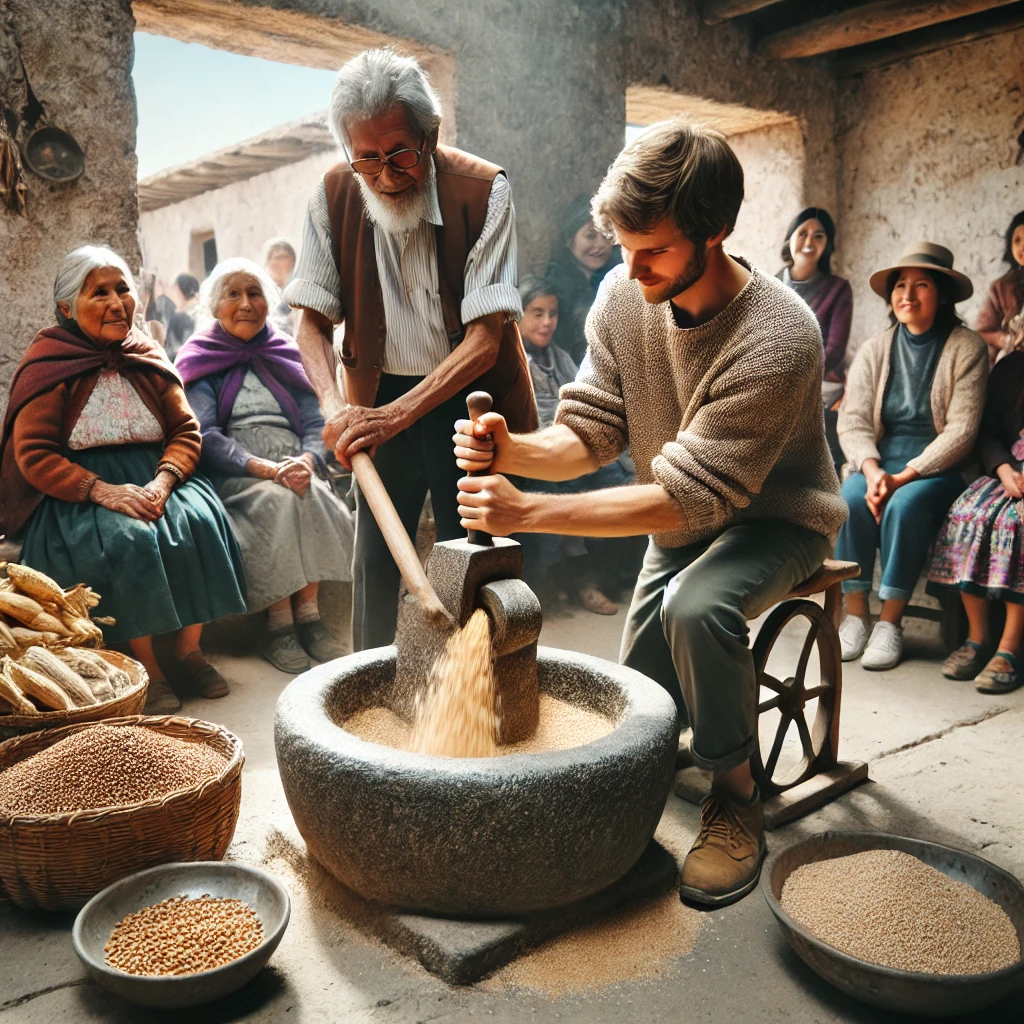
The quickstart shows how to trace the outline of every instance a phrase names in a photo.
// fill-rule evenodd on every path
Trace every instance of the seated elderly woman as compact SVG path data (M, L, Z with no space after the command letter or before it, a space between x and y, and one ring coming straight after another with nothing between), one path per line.
M322 477L324 450L321 435L324 424L318 402L302 366L297 346L268 320L269 311L278 305L281 295L265 271L251 260L231 259L218 264L202 287L199 315L205 319L179 353L175 364L186 384L186 394L199 419L203 438L202 467L210 474L228 512L239 543L247 576L249 612L268 610L268 628L260 644L261 653L279 670L294 674L310 668L307 655L322 663L345 653L321 623L317 587L322 580L352 580L353 525L350 512Z
M978 692L1000 694L1012 691L1024 683L1018 664L1024 632L1024 560L1022 556L1023 528L1020 505L1024 491L1024 351L1012 351L992 368L977 449L984 472L953 504L937 539L929 579L931 583L959 590L970 626L967 641L947 658L942 673L950 679L973 680ZM997 645L989 641L989 601L1005 602L1005 624Z
M105 632L107 642L126 641L151 676L147 713L169 713L181 707L153 654L152 635L177 631L175 650L181 671L206 698L226 695L228 686L199 650L202 623L244 610L244 578L239 550L221 504L209 482L192 475L200 459L200 427L186 401L180 378L157 343L133 326L137 294L132 276L123 259L105 247L85 246L65 256L53 286L58 325L37 333L14 374L0 444L0 532L24 535L21 560L68 587L83 581L103 596L97 612L117 619Z
M860 563L860 578L844 582L846 614L839 631L844 661L860 657L864 668L879 670L894 668L902 658L902 614L924 565L932 539L950 506L962 492L984 402L988 365L987 349L982 338L962 325L954 305L973 294L970 279L953 269L953 253L928 241L911 244L894 266L877 271L870 279L872 289L891 304L893 327L862 344L852 364L838 422L839 441L853 471L841 489L850 513L837 541L836 557ZM876 552L881 547L881 617L871 630L868 603Z

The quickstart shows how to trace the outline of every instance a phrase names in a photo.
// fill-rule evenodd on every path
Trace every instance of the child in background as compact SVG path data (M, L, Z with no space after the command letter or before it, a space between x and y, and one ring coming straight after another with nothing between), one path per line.
M633 586L642 556L633 538L603 540L544 534L529 534L518 537L524 549L524 571L528 581L545 606L567 600L567 593L574 592L585 609L598 614L615 615L620 606L604 592ZM568 352L553 342L559 315L559 299L550 283L537 276L526 276L519 286L524 312L520 328L530 367L541 429L553 423L558 404L560 386L575 380L578 368ZM554 493L580 492L632 483L636 479L631 460L627 455L581 479L557 483L551 482L523 481L524 487L535 492Z

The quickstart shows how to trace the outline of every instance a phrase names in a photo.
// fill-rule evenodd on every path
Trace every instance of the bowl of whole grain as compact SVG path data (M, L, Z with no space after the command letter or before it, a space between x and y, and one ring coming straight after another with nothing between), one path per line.
M291 903L286 889L272 874L252 866L217 861L167 864L129 875L95 895L79 912L71 934L75 951L94 981L127 1000L150 1007L181 1008L200 1005L226 996L250 982L266 964L280 942L289 921Z
M223 857L233 836L239 810L243 756L241 741L221 725L177 716L156 717L130 716L28 733L0 743L0 890L16 905L54 910L76 909L114 881L143 869L167 862L217 860Z
M816 974L852 997L884 1010L934 1017L976 1012L1006 996L1024 977L1024 885L1012 875L983 858L943 845L880 832L838 831L820 834L791 846L773 857L762 876L762 891L789 944Z

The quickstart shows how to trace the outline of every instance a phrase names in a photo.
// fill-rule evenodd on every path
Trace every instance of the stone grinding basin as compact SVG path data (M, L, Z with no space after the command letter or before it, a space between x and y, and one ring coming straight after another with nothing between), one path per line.
M301 675L284 690L276 707L275 738L278 765L291 812L311 854L347 887L367 899L403 909L463 917L517 916L562 905L598 892L628 872L654 835L670 789L678 740L675 703L661 686L631 669L585 655L542 647L536 650L539 691L600 714L616 723L610 733L581 747L538 753L518 753L492 758L445 758L403 751L358 739L339 724L358 711L381 705L399 713L404 700L396 691L396 648L392 646L351 655Z

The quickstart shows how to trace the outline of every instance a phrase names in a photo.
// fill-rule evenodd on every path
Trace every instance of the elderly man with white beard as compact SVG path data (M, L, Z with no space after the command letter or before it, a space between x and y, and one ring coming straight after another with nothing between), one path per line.
M438 541L462 536L457 505L458 470L450 443L453 422L465 413L465 395L478 387L492 393L496 407L519 432L538 426L531 379L516 323L522 312L517 287L515 220L509 183L502 168L438 142L442 106L425 73L414 60L383 49L363 52L340 69L330 104L331 129L349 160L328 171L310 199L299 261L284 300L302 310L297 339L304 365L326 415L325 441L346 468L355 452L368 450L410 536L414 536L426 494L431 494ZM400 573L357 486L353 592L353 647L357 651L394 642ZM341 322L345 331L336 346L334 326ZM348 404L339 413L339 388Z

